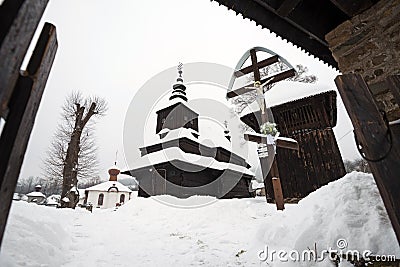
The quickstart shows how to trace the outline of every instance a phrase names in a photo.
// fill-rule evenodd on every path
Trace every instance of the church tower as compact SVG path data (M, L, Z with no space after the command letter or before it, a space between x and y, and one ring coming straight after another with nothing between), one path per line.
M167 107L156 112L157 116L156 134L161 138L155 143L146 144L139 149L142 156L133 164L132 169L122 173L136 177L139 183L139 189L138 196L145 197L167 194L182 198L186 198L193 195L208 195L223 198L254 197L253 193L249 191L250 183L254 176L253 172L249 170L250 166L245 159L220 144L216 146L211 146L204 143L199 135L199 129L198 120L200 115L190 108L187 102L186 87L183 82L182 73L182 64L178 65L178 78L172 88L172 93L169 99ZM219 134L230 140L230 134L226 124L225 132Z
M195 130L197 132L199 131L198 126L198 116L200 115L185 105L187 101L186 91L186 87L183 82L182 71L183 65L181 62L178 66L178 72L179 76L176 82L173 86L172 94L169 99L171 103L171 105L156 112L157 114L157 119L156 134L159 134L163 129L170 130L177 129L182 127Z

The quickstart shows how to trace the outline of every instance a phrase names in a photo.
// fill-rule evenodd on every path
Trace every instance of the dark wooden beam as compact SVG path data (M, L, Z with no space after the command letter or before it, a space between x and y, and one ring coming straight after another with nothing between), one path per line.
M399 180L400 166L399 162L400 156L400 145L399 136L394 134L381 114L367 85L359 74L345 74L336 77L335 82L347 111L351 119L358 142L361 147L364 157L369 159L368 162L390 219L400 245L400 178Z
M260 69L278 62L279 58L279 56L275 55L273 56L268 58L257 63L257 65ZM234 73L235 77L240 77L253 71L253 66L249 66L237 71Z
M272 181L273 188L274 194L274 198L277 208L277 210L284 210L284 201L283 192L280 180L279 178L274 176L271 174L273 176ZM273 173L272 169L276 168L277 171L278 169L277 165L276 160L275 160L271 169L271 173Z
M58 46L55 27L47 22L41 33L37 44L34 50L26 72L22 75L20 75L9 102L9 113L3 130L0 139L0 241L0 245L3 238L12 198L18 178L36 115L55 55Z
M256 90L254 89L245 88L251 86L251 87L255 86L252 84L250 85L245 86L247 87L242 87L238 89L230 91L227 94L227 98L231 98L236 97L243 94Z
M250 51L250 55L252 63L252 65L251 66L254 77L254 81L260 81L261 79L260 70L257 64L258 61L257 58L255 49L251 49Z
M17 17L22 5L25 1L26 0L5 0L0 6L0 47L4 40L4 39L7 35L14 21Z
M377 2L378 1L368 0L351 0L353 1L345 0L330 0L331 2L346 14L350 17L352 17L356 15L369 8Z
M0 60L0 117L4 118L7 116L8 104L15 85L17 81L21 65L36 29L49 0L6 0L0 7L0 16L1 20L0 27Z
M392 75L394 76L389 76L387 80L387 84L391 93L393 94L395 101L399 106L400 108L400 75Z
M276 143L277 147L282 148L293 150L299 151L299 145L297 141L280 138L279 137L276 139Z
M243 18L252 20L263 27L268 29L273 32L282 37L334 67L337 68L337 63L333 57L325 40L325 35L337 26L350 18L343 13L340 9L330 2L306 1L301 2L293 11L290 15L294 13L299 14L294 18L284 17L279 15L276 10L277 6L280 1L275 1L276 5L268 4L273 1L260 0L211 0L217 2L236 12L242 14ZM314 7L311 11L308 6ZM301 26L306 24L307 27ZM307 2L307 5L302 5ZM321 10L320 6L324 7Z
M287 17L295 8L301 1L302 0L284 0L281 4L277 10L277 12L280 16L285 17Z
M284 139L279 137L275 140L276 142L277 147L282 148L294 150L299 150L299 146L296 140L290 140L286 138ZM259 135L253 134L244 134L244 139L247 141L259 143L267 144L267 138Z
M296 73L294 69L290 69L285 71L269 77L265 78L260 81L261 83L262 84L269 80L271 81L265 85L269 85L291 77L295 76ZM245 86L228 92L227 94L227 98L231 98L256 90L254 89L249 89L249 87L253 87L255 85L253 84L249 84Z
M267 143L266 138L264 138L258 135L248 134L244 134L244 139L247 141L259 143L263 143L265 144Z
M284 80L288 78L294 77L296 75L296 71L294 69L290 69L285 71L269 77L265 78L261 80L261 85L269 80L271 80L265 85L268 85Z

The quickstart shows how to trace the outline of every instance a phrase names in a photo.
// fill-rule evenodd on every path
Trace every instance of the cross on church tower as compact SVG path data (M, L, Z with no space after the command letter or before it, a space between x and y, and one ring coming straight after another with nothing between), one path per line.
M265 93L265 87L272 84L294 76L296 72L293 68L263 79L261 79L260 69L273 64L279 61L280 57L275 55L259 62L258 63L255 47L249 51L252 64L233 73L236 78L253 72L254 80L253 84L248 85L235 90L229 91L227 94L227 98L232 98L255 90L257 94L256 99L260 109L260 119L259 123L260 131L263 126L270 121L268 116L264 93ZM287 138L280 138L276 135L274 138L270 135L256 134L245 134L245 140L255 142L265 150L260 156L260 160L265 188L267 185L266 180L269 173L272 180L275 200L278 210L284 210L284 205L282 189L280 182L278 166L275 156L275 148L283 148L295 150L299 150L298 144L295 140Z

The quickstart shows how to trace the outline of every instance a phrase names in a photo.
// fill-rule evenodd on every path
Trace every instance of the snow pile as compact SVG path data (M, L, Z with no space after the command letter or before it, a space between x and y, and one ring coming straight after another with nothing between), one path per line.
M61 195L58 195L54 194L52 195L48 197L47 197L45 205L50 206L58 206L60 203Z
M42 206L22 201L14 201L12 205L1 250L0 259L0 266L8 267L11 266L61 266L63 262L65 251L72 249L71 236L66 230L66 226L74 224L72 218L77 212L70 210L59 210L54 208Z
M395 254L399 259L400 250L376 187L371 175L354 172L337 181L333 182L311 194L297 205L287 205L284 211L276 211L275 205L265 203L265 198L221 200L210 197L195 196L182 201L170 196L161 196L150 198L134 198L115 211L94 209L93 213L82 210L56 209L14 201L0 257L0 266L182 266L197 265L214 266L281 266L281 262L260 262L258 255L267 245L269 249L301 250L317 246L319 251L330 246L335 248L337 239L344 238L348 241L348 249L369 250L376 254ZM175 208L160 202L172 202L181 205L197 205L201 203L213 203L199 208ZM301 266L301 263L287 262L283 266ZM316 266L330 266L326 261ZM302 266L312 266L309 262Z
M353 172L339 180L331 183L312 193L306 198L299 202L297 206L287 206L287 211L275 214L271 222L275 226L267 225L260 231L262 235L262 242L271 249L289 251L293 250L300 251L317 248L320 252L325 249L338 249L337 244L338 239L346 239L348 246L342 251L351 250L363 251L369 250L376 255L395 255L400 258L400 250L398 243L372 175L363 173ZM315 265L320 266L326 266L327 262L323 262ZM314 266L309 261L303 266ZM283 266L291 266L289 263Z

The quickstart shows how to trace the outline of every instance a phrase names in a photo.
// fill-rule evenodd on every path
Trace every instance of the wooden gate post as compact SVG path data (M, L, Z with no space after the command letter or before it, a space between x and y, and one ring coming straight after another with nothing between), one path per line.
M42 96L58 46L55 27L47 22L44 26L25 73L19 76L9 102L7 104L9 110L5 125L0 137L0 241L0 246L3 237L12 200L13 195L20 171L25 153L36 115Z
M395 136L380 112L367 85L359 74L345 74L336 77L335 82L341 96L346 109L354 127L354 131L364 157L367 159L383 201L400 245L400 159L400 147L399 136Z
M281 184L280 179L278 176L279 173L277 172L278 170L277 162L275 157L271 167L270 173L272 177L272 181L274 196L275 201L277 208L277 210L284 210L284 200L282 188Z

